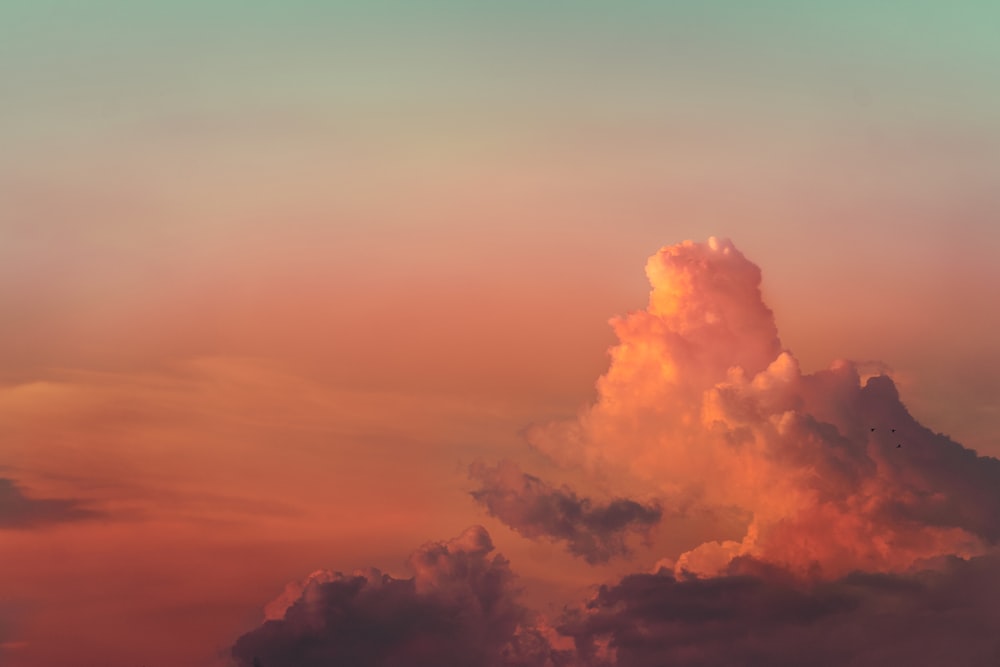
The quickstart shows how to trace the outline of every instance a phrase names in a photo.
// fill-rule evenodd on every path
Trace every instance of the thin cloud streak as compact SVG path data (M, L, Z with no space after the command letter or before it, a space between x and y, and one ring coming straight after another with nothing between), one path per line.
M102 513L86 507L82 501L73 499L32 498L24 494L20 486L11 479L0 477L0 529L30 530L56 524L102 518Z

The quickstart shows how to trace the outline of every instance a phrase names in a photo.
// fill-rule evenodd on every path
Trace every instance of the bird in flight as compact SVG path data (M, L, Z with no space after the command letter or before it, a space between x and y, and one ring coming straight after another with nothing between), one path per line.
M897 444L897 448L901 448L902 446L901 444Z
M876 430L875 427L871 427L870 430L872 432L874 432Z
M896 430L897 429L893 428L892 427L891 432L895 432Z

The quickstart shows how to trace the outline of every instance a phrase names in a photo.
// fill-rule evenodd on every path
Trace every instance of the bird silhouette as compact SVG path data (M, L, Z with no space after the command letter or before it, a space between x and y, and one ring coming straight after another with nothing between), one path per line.
M891 432L895 432L896 430L897 429L893 428L892 427Z
M873 426L871 429L870 427L870 431L873 432L876 430Z
M902 446L901 444L897 444L897 448L901 448Z

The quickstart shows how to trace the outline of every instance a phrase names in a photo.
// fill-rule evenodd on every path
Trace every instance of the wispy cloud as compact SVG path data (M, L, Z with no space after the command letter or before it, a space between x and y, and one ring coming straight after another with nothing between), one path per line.
M544 537L565 542L569 551L593 564L606 562L616 556L627 556L630 552L625 539L630 532L646 532L660 521L663 511L656 503L643 504L627 498L616 498L602 503L578 495L568 487L556 488L536 477L521 471L518 465L509 461L503 461L493 467L478 463L470 467L470 475L481 487L471 492L472 497L492 515L526 537Z
M85 506L80 500L65 499L32 498L27 496L13 480L6 478L0 478L0 529L31 529L53 524L99 518L102 514Z

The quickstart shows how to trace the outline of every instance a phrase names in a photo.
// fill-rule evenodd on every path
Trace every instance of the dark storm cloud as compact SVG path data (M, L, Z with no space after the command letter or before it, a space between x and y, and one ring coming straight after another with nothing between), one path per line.
M574 638L581 665L718 667L743 666L777 667L809 665L814 667L906 665L910 667L937 667L944 664L983 667L1000 663L1000 557L986 556L965 561L954 557L941 560L935 569L912 574L855 573L831 582L804 584L778 568L743 558L733 562L726 577L678 579L669 573L631 575L613 587L602 587L587 609L565 620L559 631Z
M494 554L489 536L482 527L472 527L451 542L426 544L409 558L415 577L400 580L373 570L349 576L336 573L317 576L289 606L280 620L270 620L238 639L231 653L241 667L251 667L256 659L263 667L325 667L345 664L354 667L418 667L422 665L450 667L554 667L553 654L546 639L532 627L527 611L517 602L511 571L504 556Z
M598 504L585 497L581 498L568 487L555 488L536 477L522 472L515 463L504 461L491 468L481 464L474 464L470 469L470 476L482 486L470 493L490 514L528 538L545 537L565 541L570 552L585 559L589 563L603 563L615 556L627 555L629 551L625 541L626 534L631 531L645 531L656 525L662 517L662 509L656 504L644 505L632 500L619 498L604 504Z
M889 377L875 377L870 379L861 392L861 409L871 422L898 425L896 433L877 432L879 441L893 454L896 443L902 445L901 456L882 456L880 471L886 487L901 489L882 507L888 518L894 521L911 521L924 525L962 528L994 545L1000 538L1000 460L987 456L982 456L943 435L931 431L914 420L901 402L895 385Z
M0 478L0 529L29 529L56 523L89 519L101 516L97 512L87 509L81 505L80 501L69 499L35 499L27 497L11 479Z

